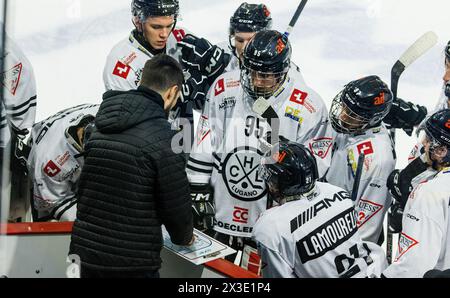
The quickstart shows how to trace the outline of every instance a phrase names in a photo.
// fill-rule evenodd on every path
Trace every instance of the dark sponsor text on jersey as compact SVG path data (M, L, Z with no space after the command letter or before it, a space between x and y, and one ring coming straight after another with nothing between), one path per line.
M333 250L353 236L357 231L356 217L353 206L351 207L331 219L310 233L305 237L296 243L298 253L303 264L309 261L313 260L322 256L329 251Z

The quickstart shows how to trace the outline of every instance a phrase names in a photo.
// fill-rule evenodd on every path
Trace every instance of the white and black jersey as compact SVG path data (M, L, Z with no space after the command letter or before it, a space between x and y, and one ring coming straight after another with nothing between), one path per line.
M358 225L362 239L376 243L381 233L384 217L392 201L391 195L390 195L386 185L387 178L394 169L395 165L394 149L387 129L383 126L371 129L359 135L337 134L333 150L333 154L330 168L326 176L326 181L342 188L349 192L352 192L359 155L364 152L365 158L359 188L355 203L355 208L358 215Z
M344 277L379 277L387 264L382 248L373 243L363 241L357 227L357 216L355 212L353 203L350 199L348 192L338 187L325 183L317 182L314 191L307 197L303 196L298 200L289 202L265 211L258 220L254 228L253 239L257 242L258 248L263 264L263 277L268 278L321 278Z
M9 141L11 137L10 129L14 129L16 133L23 132L22 137L28 133L35 121L37 100L35 75L31 64L22 51L11 39L7 37L6 41L4 61L4 71L2 75L3 92L4 98L3 106L1 110L0 121L0 134L3 136L0 139L0 148L4 148Z
M99 105L83 104L78 106L64 110L33 126L30 139L31 141L31 151L28 160L27 165L33 184L33 197L34 207L38 213L38 218L46 220L54 219L64 221L71 221L75 219L76 213L76 197L77 184L83 163L83 159L80 155L80 150L70 141L71 137L68 133L68 128L77 124L84 117L88 115L95 116L99 108Z
M409 197L403 213L402 228L398 244L398 250L396 258L393 262L383 273L384 277L403 278L421 278L428 271L433 269L444 270L450 268L450 222L449 218L450 210L450 168L446 168L427 181L420 183L413 191Z
M214 187L216 209L214 230L224 234L250 238L254 224L260 213L266 209L267 201L267 192L264 181L257 175L263 150L259 142L265 138L270 128L267 121L252 111L254 100L245 94L240 82L240 69L220 75L209 92L204 111L200 118L195 142L187 166L188 177L191 183L210 184ZM308 146L318 159L319 172L323 174L328 168L331 156L332 130L328 120L327 110L321 97L304 83L302 76L297 68L292 68L282 88L268 100L280 118L280 135Z
M225 72L231 72L240 69L240 65L239 60L236 55L234 50L231 47L229 41L225 41L227 42L222 42L217 45L218 47L222 48L225 52L225 53L230 55L230 61L224 71Z
M145 63L154 56L152 53L139 43L135 36L135 30L128 37L115 45L109 54L103 72L103 79L106 90L127 91L137 89L140 83ZM172 57L178 61L181 61L181 48L177 45L186 35L191 33L183 28L175 28L169 36L167 41L166 50L166 54ZM193 124L193 104L189 101L184 104L178 103L177 107L172 110L168 119L172 124L174 129L178 129L179 123L175 120L181 117L186 118Z

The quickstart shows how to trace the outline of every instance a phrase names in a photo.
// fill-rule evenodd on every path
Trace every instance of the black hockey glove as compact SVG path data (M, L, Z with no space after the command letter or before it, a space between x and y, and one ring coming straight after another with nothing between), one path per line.
M426 107L407 102L400 98L397 98L393 103L389 114L382 120L392 128L402 129L410 136L411 136L415 126L419 125L425 118L427 114L427 110Z
M399 202L394 202L391 206L388 213L389 223L389 231L392 233L400 233L402 230L402 224L403 212L404 210Z
M182 50L181 49L182 54L181 61L183 65L186 69L200 71L201 74L207 77L210 85L214 82L217 77L222 74L231 59L231 55L225 53L223 49L214 45L214 46L207 40L203 38L199 38L188 33L182 41L178 43Z
M190 76L183 85L183 102L192 101L194 109L199 110L203 108L206 99L206 95L210 86L207 81L207 77L201 75L199 71L190 71Z
M405 206L409 195L412 189L411 181L406 181L401 174L401 170L395 169L389 176L387 180L387 187L392 196L396 202L400 204L403 209Z
M214 221L215 209L213 193L212 187L208 184L191 184L190 187L191 193L192 205L194 220L194 228L195 228L203 232L206 232L212 230Z
M389 176L387 180L387 187L395 200L401 204L399 205L403 208L405 207L407 200L412 190L411 182L413 178L417 176L423 172L429 167L427 163L422 160L421 156L410 163L405 169L401 170L394 170Z

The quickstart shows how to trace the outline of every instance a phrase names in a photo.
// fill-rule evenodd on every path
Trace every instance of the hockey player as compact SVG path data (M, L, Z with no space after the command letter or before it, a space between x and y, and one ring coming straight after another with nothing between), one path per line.
M230 19L229 36L229 42L219 45L233 55L225 71L232 71L240 67L240 61L245 47L257 32L264 30L270 30L272 26L272 20L270 11L265 4L249 4L244 1L238 8Z
M127 38L115 45L108 57L104 70L103 77L106 90L126 91L137 88L141 79L142 72L146 61L159 53L165 53L181 62L181 54L178 44L189 32L185 29L176 27L179 10L178 0L133 0L131 5L132 19L135 28ZM170 117L174 129L180 128L180 118L185 118L193 124L193 108L201 110L204 103L205 95L209 87L206 82L206 78L199 73L191 71L186 74L186 81L183 87L183 98L172 111Z
M414 147L408 158L409 165L404 170L395 170L389 177L387 185L394 199L394 203L389 212L389 228L392 233L400 233L402 229L402 223L403 211L408 197L413 188L430 177L435 175L436 171L432 168L427 166L425 159L424 146L420 140ZM449 108L450 96L450 40L445 48L445 69L443 79L443 89L442 94L432 114L441 110ZM427 120L424 120L418 129L417 135L419 136L419 139L424 139L424 133L423 128Z
M402 230L399 241L399 247L396 259L382 274L386 277L393 277L397 278L404 277L420 278L428 271L433 269L442 270L450 268L450 256L449 252L450 242L449 234L450 224L449 215L450 199L450 109L445 109L434 114L425 122L425 136L424 145L427 162L438 172L435 176L418 185L409 196L403 215Z
M31 150L27 164L33 184L34 221L47 221L51 220L66 221L73 221L76 217L76 196L77 184L83 163L83 147L89 133L93 129L90 127L100 106L97 105L84 104L64 110L34 125L32 131L30 139L31 143Z
M239 6L230 19L229 36L229 41L218 44L217 46L225 50L225 53L230 57L226 60L221 60L216 63L221 67L216 66L217 72L212 78L217 78L221 73L239 69L240 65L240 60L245 47L254 35L261 30L270 30L272 26L272 21L271 14L266 5L262 4L249 4L246 1ZM211 63L211 56L214 56L214 51L209 50L209 55L204 56L205 51L211 48L210 43L203 39L199 39L194 36L189 36L183 40L180 44L182 48L182 58L183 64L187 69L201 70L205 76L210 76L206 69ZM209 79L211 85L214 80ZM219 59L222 56L218 55Z
M258 251L263 263L263 278L279 278L296 277L300 278L333 277L379 277L387 265L382 248L373 243L362 241L360 233L357 228L357 217L355 213L354 206L347 191L327 183L316 182L319 177L315 158L308 149L301 145L293 142L281 143L276 146L275 154L267 153L262 161L260 177L264 179L273 198L280 205L264 212L258 220L254 228L253 236L258 245Z
M351 82L334 98L330 112L330 118L333 129L338 133L335 139L331 164L330 168L326 176L326 181L332 184L344 188L348 193L352 191L359 155L365 153L364 164L360 184L360 190L356 198L355 207L357 214L357 223L362 239L376 243L381 235L383 221L385 214L392 202L385 182L395 166L395 152L388 131L381 122L389 111L393 102L392 94L387 85L377 76L369 76Z
M10 141L14 147L18 140L24 139L30 132L30 130L35 121L36 108L37 102L36 87L36 83L33 69L31 64L22 51L11 39L7 37L5 49L4 64L4 71L2 76L3 98L0 120L0 133L2 136L0 139L0 150L2 151Z
M30 149L25 145L30 132L31 128L35 121L37 100L35 76L32 65L20 48L6 35L4 57L0 57L4 63L4 70L2 70L2 78L3 98L1 102L0 117L0 178L5 177L3 189L10 189L9 213L8 220L12 222L22 220L29 204L28 193L23 189L26 189L27 180L26 173L26 158Z
M444 63L445 69L443 77L443 84L442 93L433 111L430 115L431 115L438 111L445 109L450 108L450 40L445 48L445 58ZM410 161L412 161L423 153L423 146L419 141L412 150L408 159ZM426 120L424 120L420 126L416 135L420 135L421 127L425 124Z
M302 75L296 67L291 67L291 46L281 33L274 31L259 31L246 47L243 56L243 69L225 73L218 78L208 93L205 109L200 119L193 150L187 165L188 176L192 185L193 203L201 218L207 220L206 225L214 218L214 227L218 239L240 250L250 238L254 224L260 213L266 209L267 201L267 190L257 171L262 153L261 145L270 131L268 121L252 110L256 99L263 98L270 104L279 116L279 133L286 138L297 141L311 148L320 162L319 173L324 174L330 162L332 139L332 130L329 124L325 104L319 95L305 84Z

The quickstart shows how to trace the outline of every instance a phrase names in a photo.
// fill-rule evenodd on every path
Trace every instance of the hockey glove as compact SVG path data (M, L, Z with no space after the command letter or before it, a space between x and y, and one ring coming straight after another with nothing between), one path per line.
M202 232L206 232L212 230L214 222L215 210L214 200L213 195L213 191L212 187L208 184L190 184L191 193L192 205L194 220L194 227Z
M397 169L392 172L389 176L387 180L387 187L395 201L396 201L400 204L403 209L406 204L406 202L410 193L412 189L411 181L405 181L405 179L402 179L401 171Z
M415 126L419 125L425 118L427 114L427 110L425 106L416 105L410 102L405 101L398 97L393 103L389 114L382 120L392 128L402 129L410 136L411 136Z
M200 71L201 74L207 77L210 85L214 82L217 77L222 74L231 59L231 55L225 53L223 49L214 45L214 46L207 40L203 38L199 38L188 33L182 41L177 44L181 47L182 56L181 61L184 67L190 70Z
M201 75L199 71L191 71L189 77L183 85L183 102L192 101L194 109L199 110L203 108L206 99L206 95L210 86L207 81L207 77Z
M395 233L400 233L402 230L402 224L403 212L404 210L399 202L394 202L391 206L388 213L389 223L389 231L394 234Z
M408 198L413 188L411 182L415 177L427 170L428 165L421 156L412 161L405 169L401 170L394 170L389 176L387 180L387 187L395 200L400 203L401 207L404 208L406 204Z

